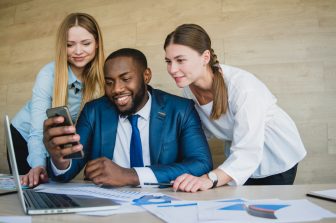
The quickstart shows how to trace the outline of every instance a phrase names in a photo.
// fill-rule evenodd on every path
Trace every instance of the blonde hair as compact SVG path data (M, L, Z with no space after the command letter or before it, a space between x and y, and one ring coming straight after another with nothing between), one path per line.
M52 103L52 107L62 106L67 104L68 82L68 72L67 49L67 44L68 32L71 27L78 26L82 27L93 35L98 46L96 50L96 54L92 61L87 64L84 70L82 77L83 82L82 99L80 109L81 110L84 104L89 101L104 95L104 76L103 72L104 56L103 41L101 31L95 19L90 15L83 13L70 13L63 21L60 25L57 33L56 40L55 70L54 86Z
M218 119L221 115L226 113L228 106L228 98L227 87L225 84L222 71L218 62L217 57L214 51L211 47L211 41L209 36L203 28L198 25L194 24L184 24L179 26L171 33L167 36L164 45L164 50L171 44L178 44L187 46L197 51L200 55L204 53L204 51L209 50L210 52L210 60L208 65L211 69L212 73L214 74L212 86L213 102L212 110L210 117L215 120Z

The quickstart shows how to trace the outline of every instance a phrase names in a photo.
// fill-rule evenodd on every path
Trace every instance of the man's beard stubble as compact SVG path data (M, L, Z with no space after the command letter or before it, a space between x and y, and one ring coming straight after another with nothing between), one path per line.
M144 82L143 84L142 82L141 87L138 92L138 94L134 95L134 98L132 98L132 104L130 109L124 111L120 111L117 106L117 110L119 111L120 115L124 116L128 116L133 114L137 112L139 106L144 98L146 94L146 90L145 86L146 86Z

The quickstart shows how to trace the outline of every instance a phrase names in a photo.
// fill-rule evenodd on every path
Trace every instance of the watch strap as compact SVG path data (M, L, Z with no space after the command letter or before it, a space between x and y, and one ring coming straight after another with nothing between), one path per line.
M218 182L218 176L212 171L208 173L208 177L212 182L213 185L212 185L211 189L216 187Z

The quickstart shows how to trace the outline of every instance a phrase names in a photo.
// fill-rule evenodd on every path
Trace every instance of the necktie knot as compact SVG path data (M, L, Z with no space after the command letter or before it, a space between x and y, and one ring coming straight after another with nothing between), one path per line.
M132 128L137 127L139 115L131 115L129 116L128 117L128 118L131 124Z

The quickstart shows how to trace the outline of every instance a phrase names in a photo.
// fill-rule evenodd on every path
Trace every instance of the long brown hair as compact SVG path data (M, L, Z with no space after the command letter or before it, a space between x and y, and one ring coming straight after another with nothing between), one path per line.
M68 78L67 44L68 32L71 27L78 26L82 27L93 35L98 46L96 50L96 54L93 60L86 65L82 77L84 85L80 110L86 102L104 95L104 76L103 72L104 56L103 41L101 31L95 19L90 15L83 13L71 13L63 20L59 27L56 38L55 72L52 106L55 107L61 106L67 104Z
M198 52L201 56L206 50L210 50L210 60L208 65L213 73L214 74L212 86L213 100L213 104L211 114L211 119L217 120L221 115L226 113L228 106L228 98L227 87L225 84L222 72L216 55L213 50L211 46L211 41L209 36L205 30L201 26L194 24L184 24L179 26L172 32L167 36L164 45L164 50L171 44L177 44L187 46Z

